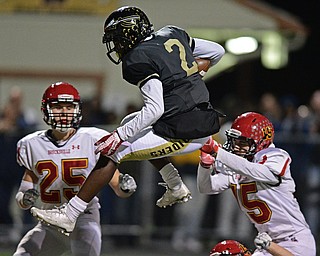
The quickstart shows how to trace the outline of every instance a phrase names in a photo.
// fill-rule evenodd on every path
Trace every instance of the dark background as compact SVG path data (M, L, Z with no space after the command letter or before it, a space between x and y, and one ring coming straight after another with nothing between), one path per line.
M320 71L319 67L320 53L320 33L319 29L320 21L320 1L313 0L301 1L266 0L266 2L287 11L300 20L309 30L309 35L304 46L300 49L289 54L289 62L287 66L278 70L268 70L263 67L259 59L245 63L225 72L217 77L206 82L213 98L214 105L220 106L221 96L230 93L235 94L242 103L248 102L257 103L261 95L265 92L271 92L280 98L286 95L292 95L297 98L298 104L307 104L312 93L316 89L320 89Z

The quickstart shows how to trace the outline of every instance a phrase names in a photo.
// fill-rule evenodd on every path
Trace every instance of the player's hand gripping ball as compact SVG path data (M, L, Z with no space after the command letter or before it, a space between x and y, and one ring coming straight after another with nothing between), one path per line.
M199 58L197 59L196 60L198 67L199 74L203 77L204 77L208 70L209 70L210 66L211 63L209 59Z

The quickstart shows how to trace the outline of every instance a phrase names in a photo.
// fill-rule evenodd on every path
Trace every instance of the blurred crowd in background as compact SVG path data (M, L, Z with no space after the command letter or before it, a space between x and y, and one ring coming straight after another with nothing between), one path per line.
M197 190L196 183L196 172L199 159L199 151L189 155L173 158L186 184L192 192L193 200L185 204L177 205L164 209L160 209L155 206L155 202L163 192L159 185L159 191L152 186L148 187L147 182L153 183L150 179L160 179L155 172L147 169L153 168L142 162L123 163L118 167L136 178L138 186L138 190L130 199L122 200L115 197L108 187L100 194L102 209L102 216L103 232L111 243L113 235L117 236L115 243L125 241L130 244L141 242L143 237L151 239L156 238L166 239L170 241L174 250L188 250L195 253L208 249L207 242L212 244L222 239L235 239L250 245L255 235L253 227L232 201L232 195L226 192L221 195L213 196L200 195ZM265 93L260 96L258 104L254 104L239 102L236 96L228 95L222 99L219 109L228 116L223 119L220 133L215 135L215 139L224 144L225 139L224 131L229 128L233 119L244 111L257 111L267 116L274 125L275 131L275 143L289 152L293 159L291 170L297 186L296 195L316 240L320 240L320 156L320 89L314 91L306 105L301 105L297 96L289 95L278 97L272 93ZM0 244L16 244L27 229L27 225L32 225L35 221L29 212L20 210L17 206L14 198L24 171L16 162L16 143L23 136L38 129L39 126L44 127L39 122L40 111L23 107L23 92L17 87L13 87L5 105L0 111L0 203L1 207L0 216ZM99 126L107 129L119 123L122 118L113 112L102 109L102 103L95 99L88 99L83 101L83 115L82 126ZM123 116L137 110L141 107L129 103ZM129 227L140 227L144 227L141 232L134 232ZM112 233L112 224L125 229L118 229ZM132 239L132 235L136 235L137 239ZM148 205L143 204L148 201Z

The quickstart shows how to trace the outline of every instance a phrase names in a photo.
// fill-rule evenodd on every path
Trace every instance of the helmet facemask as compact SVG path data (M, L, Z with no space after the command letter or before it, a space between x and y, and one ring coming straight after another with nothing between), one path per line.
M57 130L62 133L66 133L69 129L74 128L78 128L81 120L82 118L80 106L81 105L77 102L72 102L72 103L74 107L73 113L53 113L52 107L54 104L63 103L67 103L67 101L60 101L58 102L52 102L48 104L46 104L46 108L45 112L48 114L44 115L45 116L44 120L47 124L51 126L52 129Z
M133 48L132 41L128 38L124 36L125 32L126 31L121 31L121 34L115 26L106 29L103 38L103 43L106 44L107 51L107 55L110 60L117 65L120 63L124 55L132 48ZM121 25L117 26L121 28L122 30Z
M58 82L49 86L45 92L44 92L41 104L41 110L43 114L43 119L51 128L60 132L65 133L72 128L77 129L80 125L82 118L82 105L79 93L75 87L68 83L62 82ZM69 108L72 106L74 111L57 111L53 111L53 107L58 108ZM58 105L61 104L61 106Z
M245 158L249 160L251 160L253 156L256 152L257 146L253 139L242 136L240 131L234 129L230 129L226 131L227 141L224 143L223 148L228 151L232 153Z

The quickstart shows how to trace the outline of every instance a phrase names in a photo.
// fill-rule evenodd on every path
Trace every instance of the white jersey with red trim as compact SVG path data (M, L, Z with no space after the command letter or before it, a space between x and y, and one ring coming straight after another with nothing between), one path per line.
M41 207L45 209L53 208L53 206L58 206L69 201L79 190L84 181L96 164L99 158L100 154L96 155L94 143L109 132L98 128L90 127L84 128L79 128L74 135L67 140L60 143L50 139L50 130L37 131L22 138L17 144L17 161L20 165L33 172L39 179L39 187L41 202ZM88 209L96 203L98 204L98 199L96 196L89 205Z
M229 152L223 149L219 149L215 163L217 174L211 175L210 170L206 170L199 165L198 174L198 185L200 192L208 194L217 194L231 187L241 209L249 218L259 232L266 232L271 236L273 240L282 239L293 235L298 232L309 228L301 211L298 202L294 196L295 188L295 183L290 172L290 168L291 158L287 152L272 145L269 148L262 150L255 155L252 162Z

